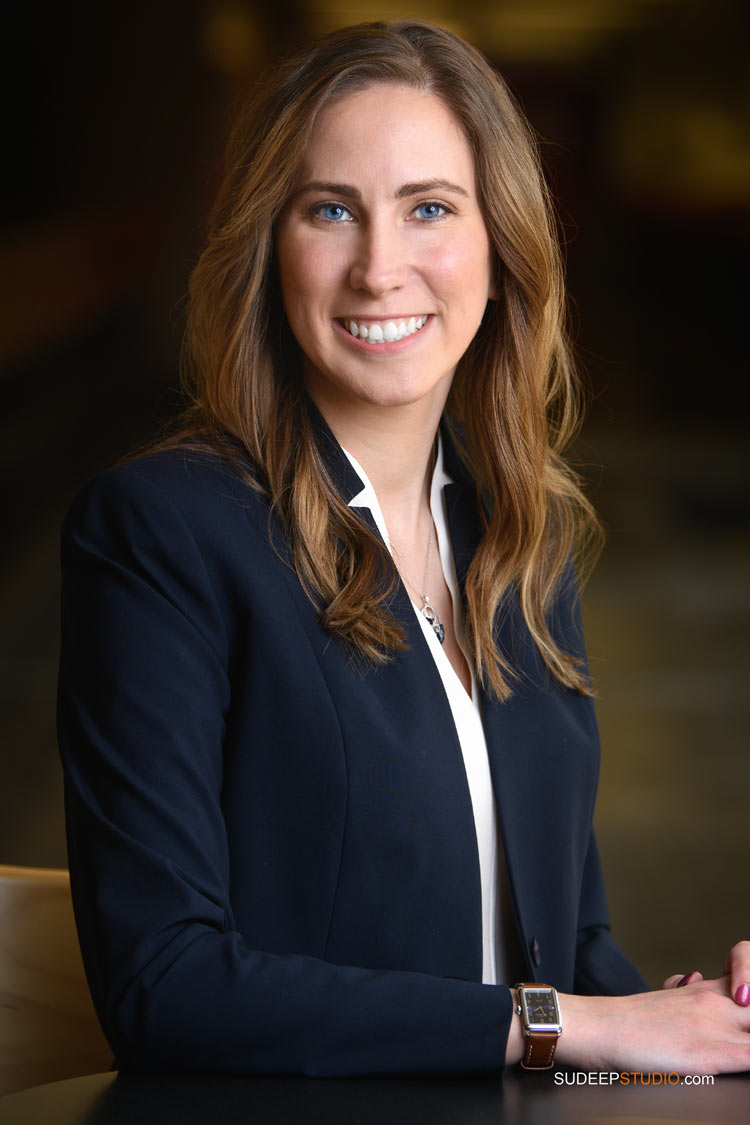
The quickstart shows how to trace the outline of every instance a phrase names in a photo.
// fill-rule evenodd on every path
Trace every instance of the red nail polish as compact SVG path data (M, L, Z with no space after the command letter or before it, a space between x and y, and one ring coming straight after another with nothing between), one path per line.
M675 987L680 987L686 985L688 981L690 974L686 974L676 983Z
M736 990L735 997L736 1002L742 1006L746 1006L750 1005L750 985L747 984L743 984Z

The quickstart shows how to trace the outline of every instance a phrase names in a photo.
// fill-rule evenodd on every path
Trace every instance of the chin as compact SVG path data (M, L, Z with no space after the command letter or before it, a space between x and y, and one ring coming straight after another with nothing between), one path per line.
M443 395L445 391L445 376L427 381L423 378L408 378L402 373L391 378L382 378L361 384L354 390L355 396L371 404L391 407L408 406Z
M360 398L369 405L392 408L411 406L425 400L430 397L429 391L419 388L391 387L393 388L381 388L363 393Z
M308 369L306 382L309 390L314 398L319 397L333 405L337 401L339 409L355 409L359 407L390 408L409 407L421 402L428 402L436 396L444 398L446 375L425 380L423 369L419 376L410 378L408 373L370 370L364 377L344 378L329 375L322 379L320 374Z

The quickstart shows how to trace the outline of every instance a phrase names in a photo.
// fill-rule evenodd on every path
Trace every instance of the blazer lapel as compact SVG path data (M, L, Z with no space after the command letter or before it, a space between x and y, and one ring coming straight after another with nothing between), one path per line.
M312 400L307 396L306 401L308 415L318 449L325 464L329 475L344 502L348 504L355 495L360 492L364 485L324 418Z

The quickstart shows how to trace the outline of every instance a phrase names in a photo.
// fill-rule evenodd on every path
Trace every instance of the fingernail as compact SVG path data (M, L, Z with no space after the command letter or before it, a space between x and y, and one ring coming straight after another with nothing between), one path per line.
M746 1006L750 1005L750 985L747 984L743 984L736 990L735 997L736 1002L742 1006Z
M676 983L675 987L679 987L684 986L688 983L688 981L690 974L686 974Z

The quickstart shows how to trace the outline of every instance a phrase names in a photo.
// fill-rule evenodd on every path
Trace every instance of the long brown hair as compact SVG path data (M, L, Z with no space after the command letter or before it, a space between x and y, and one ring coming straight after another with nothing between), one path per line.
M561 684L587 693L589 685L580 661L562 649L550 632L548 619L554 596L575 557L580 571L581 551L597 522L576 476L560 457L576 426L579 414L576 385L565 337L562 273L550 207L532 135L504 83L479 52L450 32L416 20L361 25L335 32L268 73L235 128L229 145L227 173L211 218L208 244L192 275L185 356L191 402L178 441L201 440L220 450L239 444L250 456L291 541L295 567L325 626L377 664L404 647L404 630L388 609L397 574L384 545L339 495L318 449L306 406L298 350L286 322L275 272L273 226L294 184L315 120L331 100L378 83L394 83L434 93L447 105L463 128L474 154L480 203L496 259L497 300L489 303L478 333L457 368L446 411L464 435L462 454L475 482L485 531L470 567L465 588L468 639L479 681L499 698L508 697L514 670L493 639L493 621L510 592L517 592L525 620L544 662Z

